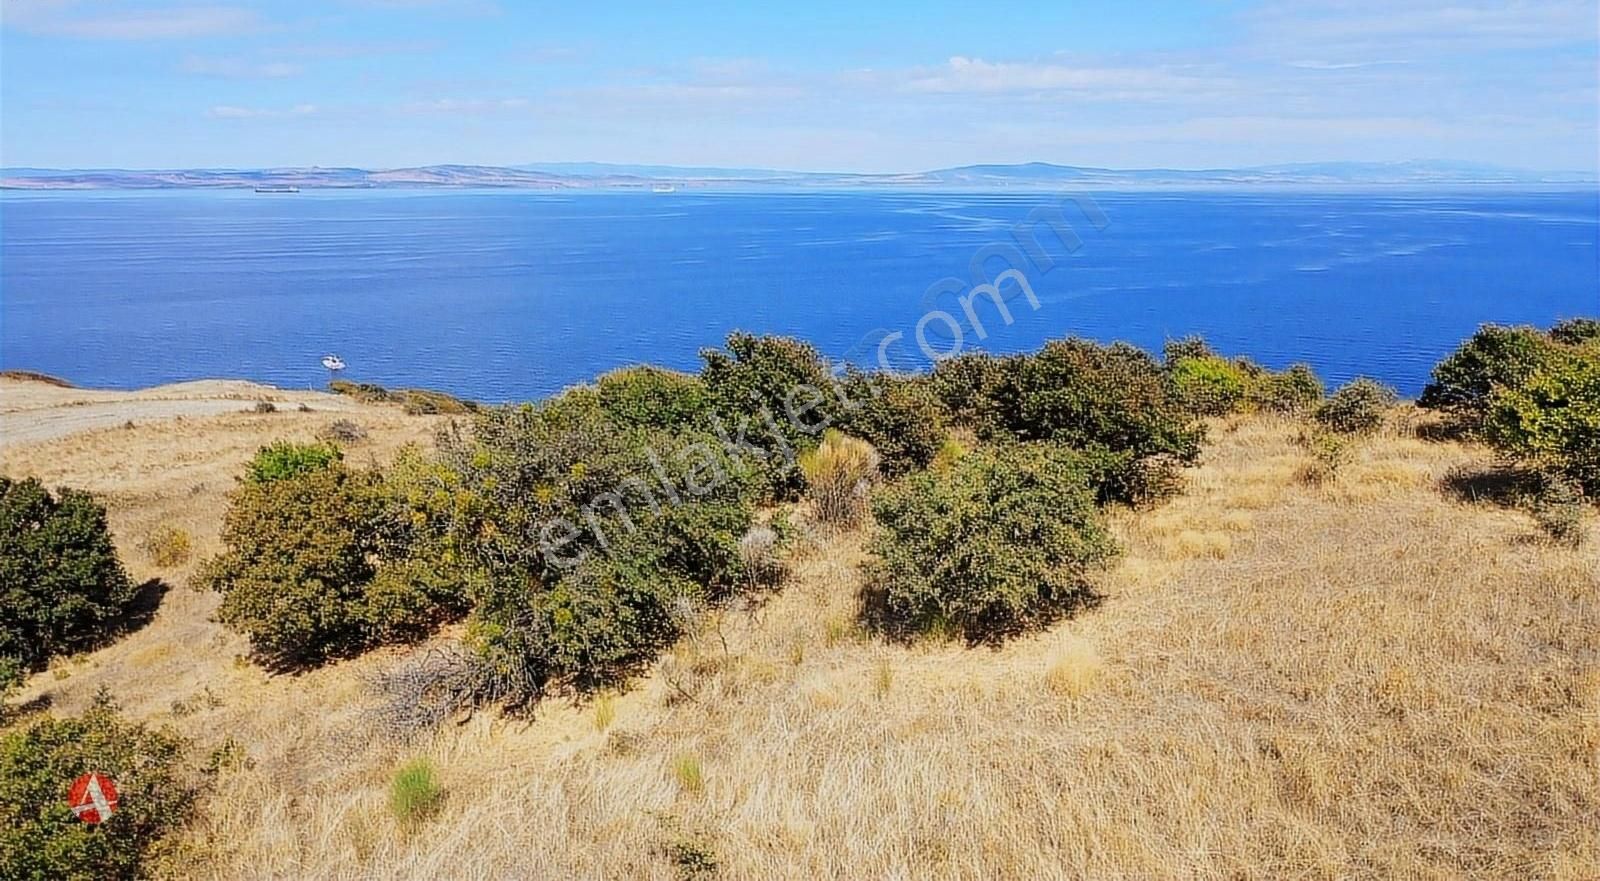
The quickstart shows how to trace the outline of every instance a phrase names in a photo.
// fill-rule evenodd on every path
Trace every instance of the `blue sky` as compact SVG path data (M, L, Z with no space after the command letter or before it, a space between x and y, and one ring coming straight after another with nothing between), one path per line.
M916 170L967 163L1040 161L1121 167L1214 167L1331 160L1461 159L1539 169L1595 170L1597 163L1597 37L1600 0L1382 0L1311 0L1295 3L1106 2L974 3L815 0L807 3L518 3L505 0L327 0L316 3L147 0L0 0L0 164L53 167L247 167L314 164L389 167L449 162L499 164L570 160L874 171Z

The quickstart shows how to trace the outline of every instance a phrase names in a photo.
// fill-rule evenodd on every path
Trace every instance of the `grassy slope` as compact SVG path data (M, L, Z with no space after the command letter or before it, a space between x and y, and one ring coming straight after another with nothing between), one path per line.
M624 694L598 703L551 702L532 723L477 716L407 751L366 736L364 678L399 657L395 649L296 677L272 677L233 660L244 644L205 619L215 600L178 588L152 626L34 680L28 690L72 711L106 683L135 715L170 722L209 748L231 733L254 761L205 806L189 871L202 877L675 877L672 855L709 848L726 878L1183 878L1600 877L1600 535L1579 552L1539 544L1524 514L1451 500L1437 486L1452 466L1488 462L1484 449L1390 433L1368 443L1334 484L1300 486L1294 426L1248 418L1220 428L1186 496L1157 511L1117 517L1128 554L1106 578L1106 603L1070 622L996 650L930 645L897 648L858 635L850 622L861 536L822 537L804 552L796 581L762 607L728 612ZM138 576L157 574L129 548L159 522L184 524L210 552L230 475L264 434L311 434L321 415L233 416L79 436L6 453L5 468L108 492L120 541ZM448 795L438 815L418 831L400 832L384 808L390 772L417 751L432 757ZM367 417L380 458L402 440L425 437L431 423L376 410ZM698 761L704 788L685 786L684 757Z

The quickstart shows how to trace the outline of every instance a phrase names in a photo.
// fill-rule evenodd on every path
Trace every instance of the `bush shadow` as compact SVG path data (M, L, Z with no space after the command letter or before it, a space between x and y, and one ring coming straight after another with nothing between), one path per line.
M1544 478L1536 471L1512 465L1499 464L1485 467L1462 466L1453 469L1442 478L1440 486L1442 492L1470 505L1487 503L1506 508L1522 507L1544 488Z

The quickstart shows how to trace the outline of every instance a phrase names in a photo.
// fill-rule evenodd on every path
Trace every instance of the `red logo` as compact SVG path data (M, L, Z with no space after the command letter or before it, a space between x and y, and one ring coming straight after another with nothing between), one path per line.
M81 776L74 781L69 792L68 801L74 815L85 823L95 824L106 821L115 813L118 803L118 794L113 780L108 776L97 773L88 773Z

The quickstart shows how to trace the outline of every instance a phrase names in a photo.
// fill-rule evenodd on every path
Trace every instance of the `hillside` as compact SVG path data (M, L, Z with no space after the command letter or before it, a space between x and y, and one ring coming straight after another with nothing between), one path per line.
M13 406L22 383L0 385L5 435L26 439L0 448L0 472L89 488L107 501L118 546L134 577L171 583L152 623L111 646L58 662L29 681L19 698L73 713L106 686L132 717L173 725L206 752L231 737L249 757L207 800L174 865L184 876L217 878L675 878L709 865L723 878L1592 878L1600 876L1600 543L1593 516L1581 550L1543 543L1527 514L1462 497L1495 462L1489 449L1419 431L1430 419L1403 405L1333 481L1314 487L1295 479L1307 457L1294 422L1263 416L1219 418L1184 494L1151 511L1112 513L1125 553L1101 582L1102 603L1054 627L993 649L924 642L906 647L862 634L853 622L864 534L810 531L795 552L796 574L779 593L716 615L620 695L545 702L530 722L481 711L415 745L384 741L372 727L370 677L419 649L384 649L297 675L271 675L243 660L247 642L209 619L217 598L187 589L195 564L162 571L136 549L158 525L180 525L195 537L196 560L216 551L225 493L254 449L279 437L312 440L337 414L369 430L350 458L388 460L403 443L426 443L441 420L312 394L269 414L244 413L249 395L217 412L111 411L109 418L41 434L39 410ZM392 769L419 752L435 760L447 796L438 814L417 830L400 831L384 807Z

